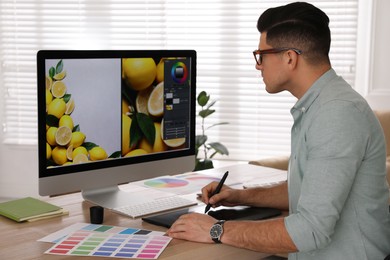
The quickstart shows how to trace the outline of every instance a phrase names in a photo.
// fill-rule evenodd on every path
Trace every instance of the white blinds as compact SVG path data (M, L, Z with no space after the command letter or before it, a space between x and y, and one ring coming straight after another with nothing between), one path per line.
M259 36L256 27L257 18L267 8L287 3L290 1L264 0L147 0L143 1L113 0L108 1L77 0L60 1L50 0L0 0L0 63L1 115L3 130L3 142L14 144L36 144L37 135L36 124L36 52L40 49L195 49L198 53L198 92L204 90L208 92L213 100L218 100L215 107L217 112L205 121L207 125L225 121L230 124L213 128L207 133L211 141L219 141L228 147L230 154L226 159L248 160L263 157L289 153L291 117L289 111L296 100L287 93L271 95L264 91L264 86L258 72L255 68L252 51L257 48ZM318 0L309 1L325 11L330 16L333 41L331 55L332 63L337 72L354 86L357 26L358 0Z

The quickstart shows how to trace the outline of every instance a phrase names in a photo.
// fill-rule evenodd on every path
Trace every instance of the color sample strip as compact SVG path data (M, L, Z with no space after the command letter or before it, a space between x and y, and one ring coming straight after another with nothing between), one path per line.
M77 231L71 234L55 245L45 253L50 254L62 255L85 256L117 257L126 258L157 259L158 257L170 242L171 238L159 235L145 235L142 231L140 235L132 234L129 235L125 234L97 233L94 228L93 230L87 230Z

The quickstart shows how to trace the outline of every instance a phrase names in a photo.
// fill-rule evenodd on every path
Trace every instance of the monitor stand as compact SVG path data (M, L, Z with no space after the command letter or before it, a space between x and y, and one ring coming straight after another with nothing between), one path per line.
M145 196L135 196L134 193L124 191L120 190L118 186L110 186L112 187L107 187L96 189L88 190L84 190L81 192L84 199L95 204L103 207L108 209L112 209L128 205L139 204L145 202L150 201L150 198L146 198Z

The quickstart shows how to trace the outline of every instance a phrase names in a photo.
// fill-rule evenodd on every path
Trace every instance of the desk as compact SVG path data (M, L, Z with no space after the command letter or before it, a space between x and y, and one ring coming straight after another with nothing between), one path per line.
M53 245L51 243L37 242L37 240L47 235L76 223L89 223L89 209L92 205L91 203L84 201L80 193L75 193L46 199L48 202L62 207L70 211L69 215L33 222L17 223L0 215L0 233L2 237L0 239L0 259L61 259L91 259L92 257L61 256L42 254ZM249 259L263 259L267 254L237 248L221 244L205 244L173 239L158 259L227 259L238 259L242 260ZM160 227L144 222L140 219L133 219L105 210L104 225L110 225L128 227L159 231L166 231L166 228ZM102 257L92 259L103 259Z

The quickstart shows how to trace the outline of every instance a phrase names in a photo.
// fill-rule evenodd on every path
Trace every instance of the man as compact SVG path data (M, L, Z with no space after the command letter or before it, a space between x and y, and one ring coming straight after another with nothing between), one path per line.
M288 259L384 259L390 252L390 219L388 202L389 194L386 178L385 161L386 152L383 132L375 116L364 99L358 94L332 69L328 55L331 41L327 15L313 5L305 3L293 3L288 5L269 9L260 16L257 27L260 33L259 49L254 52L256 60L256 69L261 71L267 92L272 93L288 91L299 100L291 110L294 121L291 133L291 155L289 165L288 182L272 188L260 188L241 190L224 186L219 194L210 197L217 184L211 183L202 189L202 200L215 206L222 205L228 206L243 205L289 209L290 216L262 221L228 221L215 226L216 220L207 215L197 214L190 214L180 217L168 231L170 237L208 243L214 242L208 232L223 225L223 229L217 230L215 241L230 245L270 253L281 252L290 253Z

